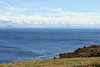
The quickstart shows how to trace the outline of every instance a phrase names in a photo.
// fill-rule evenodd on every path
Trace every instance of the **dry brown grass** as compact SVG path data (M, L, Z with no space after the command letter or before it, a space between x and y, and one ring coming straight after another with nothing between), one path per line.
M56 59L42 60L33 61L23 62L12 63L6 64L1 64L0 67L94 67L90 65L94 64L92 63L96 63L100 64L100 57L90 57L88 58L68 58ZM87 66L88 65L90 66Z

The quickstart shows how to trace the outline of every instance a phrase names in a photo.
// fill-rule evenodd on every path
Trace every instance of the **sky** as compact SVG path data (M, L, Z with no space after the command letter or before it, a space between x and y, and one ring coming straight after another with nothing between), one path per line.
M0 0L0 27L8 27L9 25L14 27L17 28L100 28L100 0Z

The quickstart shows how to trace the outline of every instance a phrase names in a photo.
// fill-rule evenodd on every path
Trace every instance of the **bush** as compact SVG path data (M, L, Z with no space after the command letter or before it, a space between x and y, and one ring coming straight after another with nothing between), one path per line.
M74 51L74 52L78 53L80 49L81 49L83 48L78 48L78 49Z
M86 46L82 47L85 48L86 48Z
M95 52L91 54L90 57L100 57L100 53L99 52Z

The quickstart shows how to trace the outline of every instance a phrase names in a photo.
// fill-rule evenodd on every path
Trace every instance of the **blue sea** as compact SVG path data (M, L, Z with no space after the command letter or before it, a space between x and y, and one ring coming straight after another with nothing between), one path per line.
M100 29L34 29L28 28L24 29L23 27L23 29L15 28L0 28L0 64L15 62L31 61L35 60L46 59L51 59L55 57L59 57L59 54L62 53L71 52L80 47L92 45L99 45L100 43Z

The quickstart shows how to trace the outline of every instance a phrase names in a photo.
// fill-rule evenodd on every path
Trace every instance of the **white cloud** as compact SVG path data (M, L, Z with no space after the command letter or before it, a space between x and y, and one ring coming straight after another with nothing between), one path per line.
M7 24L9 25L13 25L18 26L16 25L20 25L24 26L22 25L26 26L25 25L29 27L33 27L32 26L34 27L34 25L40 26L41 25L45 27L47 25L52 26L52 25L56 27L62 26L66 26L67 27L68 26L79 27L77 26L82 27L92 27L90 26L95 27L99 27L100 25L100 19L99 21L100 17L98 16L94 17L96 16L92 16L86 15L89 13L87 13L85 16L83 12L82 14L80 13L78 14L77 12L76 14L74 13L76 15L78 16L73 18L74 17L69 17L65 16L67 17L63 16L65 17L60 17L56 18L55 16L55 18L49 17L35 16L28 16L24 15L14 16L5 16L7 17L2 16L4 17L0 16L1 19L0 20L5 20L3 21L7 20L11 21ZM95 19L96 18L98 19Z
M2 15L1 13L0 17L0 21L2 21L2 23L0 23L0 26L13 25L17 27L36 27L34 26L41 27L39 26L46 27L89 27L87 28L92 27L99 27L100 29L100 13L83 12L73 12L67 9L63 8L58 8L54 9L50 8L46 8L42 7L42 9L35 9L35 8L33 9L23 8L24 9L16 7L12 7L12 6L8 4L6 8L5 6L5 10L6 10L4 13L6 14ZM22 12L26 11L29 10L33 11L33 14L32 15L24 14L23 15L19 13ZM34 12L34 9L36 10L43 10L43 12ZM9 22L5 24L5 21L11 21ZM4 12L1 10L0 10L0 12Z
M0 15L6 15L4 16L9 15L20 15L22 11L23 12L27 10L27 8L16 7L12 6L9 4L6 5L8 6L3 7L1 11L0 9Z
M5 8L6 10L11 11L26 11L27 9L27 8L15 7L14 7L9 4L7 4L7 6Z

